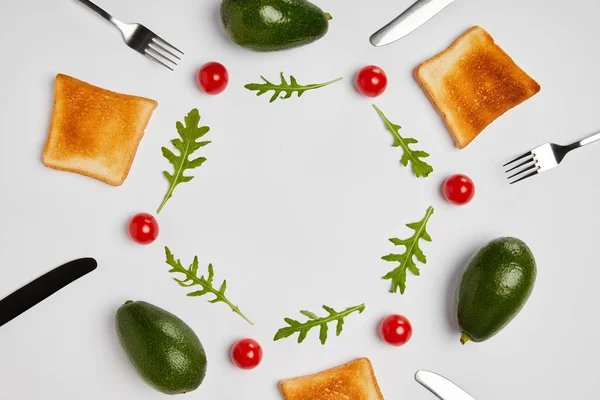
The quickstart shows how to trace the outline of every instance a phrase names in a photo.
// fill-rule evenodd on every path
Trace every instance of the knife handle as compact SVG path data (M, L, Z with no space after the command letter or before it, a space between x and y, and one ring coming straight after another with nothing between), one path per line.
M2 326L69 284L97 268L97 263L95 259L91 258L84 258L75 260L58 267L19 289L0 301L0 326Z

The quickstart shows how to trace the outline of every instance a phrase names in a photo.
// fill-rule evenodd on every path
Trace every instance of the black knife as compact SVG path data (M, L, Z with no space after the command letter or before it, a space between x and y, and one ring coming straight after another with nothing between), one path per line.
M0 301L0 327L2 326L58 291L76 280L93 271L97 268L97 263L95 259L91 258L84 258L75 260L58 267L19 289Z

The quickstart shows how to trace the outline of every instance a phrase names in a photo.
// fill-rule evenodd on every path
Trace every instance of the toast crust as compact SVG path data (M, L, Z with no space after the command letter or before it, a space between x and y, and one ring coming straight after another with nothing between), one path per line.
M114 186L119 186L124 182L129 172L139 144L154 110L159 105L156 101L145 98L117 93L100 88L66 75L58 74L56 78L53 114L47 139L42 158L43 163L50 168L77 173L97 179Z
M541 88L539 84L523 71L483 28L475 26L463 33L450 47L421 64L414 71L414 76L444 120L459 149L464 148L490 124L506 112L515 107L539 92Z
M286 400L383 400L371 363L367 358L360 358L344 365L314 374L281 381L279 385L281 393Z

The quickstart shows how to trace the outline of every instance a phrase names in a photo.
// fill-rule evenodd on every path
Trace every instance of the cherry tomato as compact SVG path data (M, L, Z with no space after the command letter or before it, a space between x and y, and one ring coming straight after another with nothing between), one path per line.
M407 343L410 339L412 335L412 327L408 319L401 315L390 315L383 320L380 326L380 334L383 340L389 344L396 346L401 346Z
M376 97L382 94L387 89L387 77L384 71L380 68L374 65L370 65L363 68L356 76L355 84L358 91L364 95L370 97Z
M158 237L159 231L159 227L157 221L152 215L145 213L141 213L134 216L129 223L128 230L131 237L134 241L140 244L150 244Z
M263 350L259 343L252 339L243 339L235 343L231 350L231 358L233 363L239 368L248 370L253 369L259 365L262 360L263 354Z
M475 187L473 181L465 175L457 174L448 178L443 185L443 192L447 201L455 205L463 205L469 203L475 195Z
M197 82L201 90L208 94L215 95L224 91L228 84L229 76L227 69L221 64L217 62L209 62L199 69L197 77Z

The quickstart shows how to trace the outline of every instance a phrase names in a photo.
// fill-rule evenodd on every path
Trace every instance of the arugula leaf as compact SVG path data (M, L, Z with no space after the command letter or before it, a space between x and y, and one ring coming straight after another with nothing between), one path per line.
M305 92L327 86L343 79L342 77L331 81L319 84L299 85L296 80L295 77L290 75L290 83L287 82L282 71L280 75L281 79L281 84L279 85L272 83L262 76L261 77L265 83L251 83L244 86L247 89L253 91L258 91L256 96L260 96L273 89L274 93L270 100L270 104L279 98L284 99L289 99L295 91L297 92L299 97ZM279 96L282 92L286 95Z
M420 150L413 150L408 146L419 142L413 138L405 138L400 135L399 131L401 126L392 123L374 103L373 106L384 121L388 130L391 132L394 137L393 147L402 147L403 151L404 151L401 160L402 165L406 167L409 161L411 162L412 169L416 177L426 177L433 171L433 167L420 159L429 157L429 154Z
M180 121L175 124L180 137L172 140L171 143L181 153L177 156L170 150L162 146L162 154L174 167L173 174L163 170L163 174L169 182L169 188L157 212L159 214L167 202L172 196L174 190L178 184L191 181L194 176L185 176L184 172L189 169L193 169L201 166L207 159L201 156L190 161L189 156L198 149L212 143L209 141L204 141L198 142L197 140L204 136L211 129L206 126L199 127L200 117L198 109L192 109L184 119L185 127Z
M390 293L396 293L398 288L400 288L400 293L404 294L406 287L406 283L407 269L411 271L414 275L419 276L420 272L415 263L413 256L421 263L426 264L426 257L419 246L419 240L422 239L429 242L432 240L426 230L428 221L434 212L434 208L430 206L427 210L425 217L421 221L405 225L416 232L411 237L405 240L394 238L388 239L396 246L405 246L406 251L401 254L392 254L382 257L383 260L391 262L400 262L399 266L384 276L383 279L388 279L392 281Z
M228 300L225 294L227 286L225 279L218 290L213 286L214 272L212 264L208 265L208 279L203 276L198 276L198 269L199 265L197 256L195 256L192 264L188 269L184 268L180 260L176 260L168 247L165 247L166 257L166 263L172 267L169 273L179 273L184 275L184 279L173 278L181 287L191 287L197 285L203 289L189 293L188 296L202 296L208 294L212 294L216 297L208 302L213 303L223 302L229 306L233 312L238 314L253 326L254 323L241 312L238 306L236 306Z
M318 326L320 327L320 331L319 336L321 344L325 344L327 338L329 322L337 321L336 330L336 336L340 335L342 331L345 317L352 313L357 312L362 313L366 305L362 304L357 306L352 307L340 312L335 311L333 308L323 305L323 309L330 315L320 318L315 314L309 311L303 310L299 312L310 319L305 324L290 318L283 319L289 326L280 329L274 337L274 341L289 337L295 333L299 333L298 343L302 343L311 329Z

